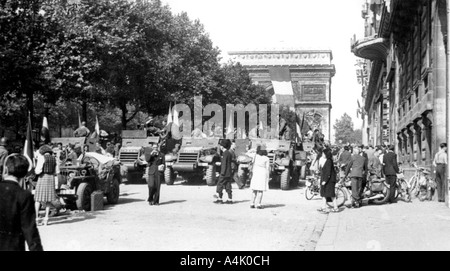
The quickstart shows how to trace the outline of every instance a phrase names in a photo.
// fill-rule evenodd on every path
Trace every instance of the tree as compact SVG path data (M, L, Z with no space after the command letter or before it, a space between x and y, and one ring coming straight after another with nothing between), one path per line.
M360 129L358 134L357 136L354 129L354 125L351 117L346 113L344 113L344 114L340 119L336 121L333 127L335 131L335 140L336 144L342 144L353 143L358 144L356 143L361 143L362 137L362 135Z
M45 75L45 63L42 61L45 54L45 48L48 41L58 34L57 25L44 9L43 0L6 0L0 2L0 97L3 99L19 98L26 97L26 107L33 116L34 106L34 94L39 93L44 94L46 99L57 96L49 87L50 81Z

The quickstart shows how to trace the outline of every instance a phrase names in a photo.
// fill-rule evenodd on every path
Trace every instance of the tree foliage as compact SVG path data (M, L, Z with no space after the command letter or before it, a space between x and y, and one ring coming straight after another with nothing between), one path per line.
M147 114L159 115L166 114L170 102L192 104L195 95L202 95L204 104L217 103L223 106L227 104L271 103L271 97L263 88L252 84L249 74L241 65L231 62L221 65L219 57L220 51L214 46L199 20L192 21L186 13L173 15L169 6L162 4L160 0L139 1L115 0L81 0L76 2L53 0L2 0L0 4L0 101L2 126L15 127L14 118L24 120L28 109L35 116L49 113L49 122L59 126L66 125L70 126L77 125L78 112L82 111L82 118L89 121L95 119L95 115L105 114L99 117L101 126L125 129ZM51 106L49 112L42 109Z
M346 113L343 114L339 120L337 119L333 127L335 131L335 143L338 144L349 144L347 143L354 144L360 144L362 141L362 134L361 130L354 130L354 124L351 117Z

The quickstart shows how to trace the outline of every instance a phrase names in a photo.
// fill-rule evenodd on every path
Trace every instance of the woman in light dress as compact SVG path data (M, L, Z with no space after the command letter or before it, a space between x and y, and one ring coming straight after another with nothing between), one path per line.
M270 161L267 155L266 147L258 145L255 158L253 162L252 176L250 188L252 189L252 202L250 206L251 208L255 208L261 209L263 208L261 204L263 195L263 192L268 190L269 186L270 166Z

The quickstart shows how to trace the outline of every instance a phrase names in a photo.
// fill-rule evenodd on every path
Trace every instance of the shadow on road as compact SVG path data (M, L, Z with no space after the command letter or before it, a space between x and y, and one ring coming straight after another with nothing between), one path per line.
M266 204L268 205L263 204L263 208L265 209L276 208L284 207L287 205L283 204Z
M70 213L57 216L49 219L49 225L54 224L67 224L76 223L87 220L93 219L97 216L93 213L91 212L84 212L76 213L70 212Z
M178 203L186 202L186 200L170 200L172 201L161 202L160 205L166 205Z
M127 198L119 198L119 200L118 204L126 204L130 203L137 202L145 201L145 199L128 198ZM115 206L113 205L107 205L110 206Z

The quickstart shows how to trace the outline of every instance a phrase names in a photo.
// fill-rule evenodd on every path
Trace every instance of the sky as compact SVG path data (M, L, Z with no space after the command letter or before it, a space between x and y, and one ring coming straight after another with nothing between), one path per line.
M347 0L343 1L331 0L279 0L275 1L263 0L163 0L162 2L169 5L174 14L185 11L192 20L198 19L203 25L214 45L220 49L224 60L228 58L226 53L232 51L267 49L331 49L333 54L333 63L336 67L336 74L332 79L331 91L332 99L331 122L332 126L345 112L351 116L356 129L361 129L362 120L356 118L357 100L361 100L361 87L357 82L355 66L356 58L351 52L351 39L355 34L357 38L363 38L364 21L361 15L362 6L365 0Z

